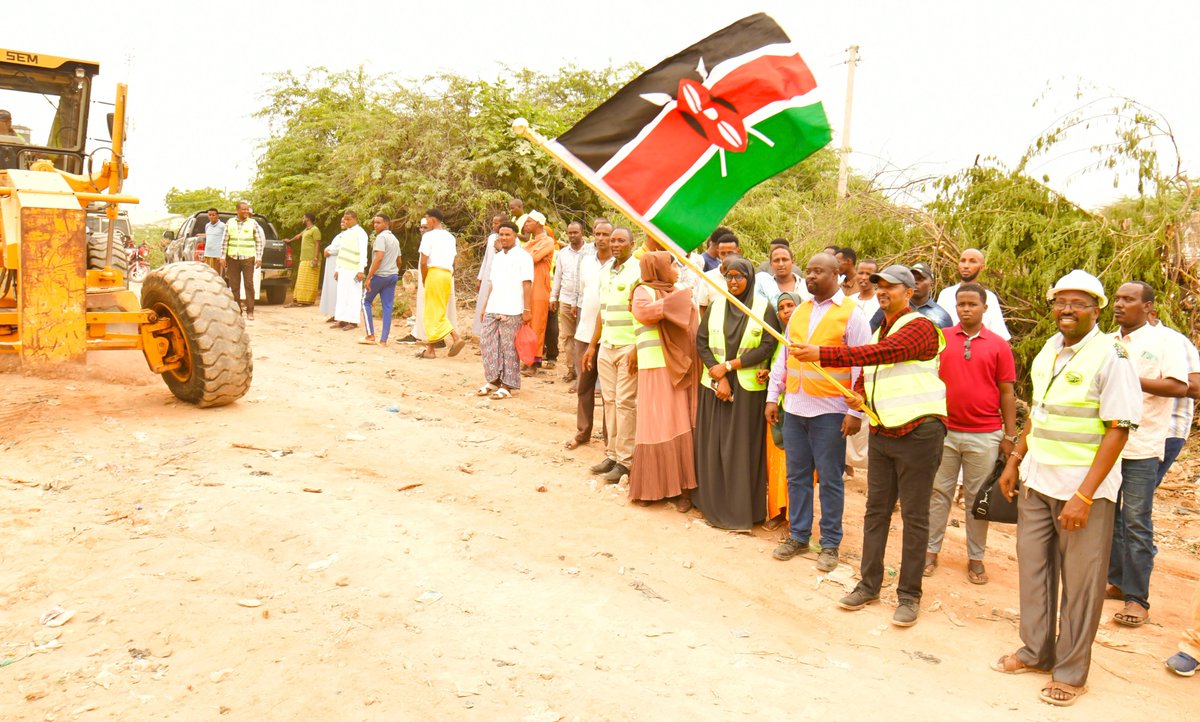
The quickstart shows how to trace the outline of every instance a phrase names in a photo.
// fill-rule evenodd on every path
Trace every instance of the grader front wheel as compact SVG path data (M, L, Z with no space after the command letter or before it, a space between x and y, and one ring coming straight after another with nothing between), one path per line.
M238 306L225 282L208 266L196 263L168 264L148 274L142 284L141 304L143 308L153 311L159 319L171 319L171 328L162 335L169 340L170 356L180 361L179 368L162 373L163 378L174 395L184 401L203 407L226 405L243 396L250 387L253 365L250 344Z

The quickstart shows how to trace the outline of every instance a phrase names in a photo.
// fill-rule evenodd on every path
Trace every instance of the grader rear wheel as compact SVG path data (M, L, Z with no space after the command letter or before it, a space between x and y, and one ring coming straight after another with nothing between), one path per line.
M142 284L141 307L154 311L159 318L170 318L181 334L172 336L181 347L172 349L182 358L182 367L162 374L164 380L174 395L184 401L203 407L226 405L243 396L249 388L253 371L252 353L239 308L226 284L214 270L200 263L168 264L148 274Z

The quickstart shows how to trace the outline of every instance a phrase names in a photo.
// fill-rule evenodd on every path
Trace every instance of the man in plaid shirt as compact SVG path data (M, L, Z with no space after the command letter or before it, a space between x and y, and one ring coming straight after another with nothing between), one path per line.
M858 610L878 600L884 572L883 561L893 508L898 498L903 522L902 563L897 591L899 604L892 621L898 626L912 626L917 621L929 527L928 518L933 476L940 462L946 429L945 387L937 373L937 356L945 345L940 329L910 306L916 279L909 268L895 264L871 276L885 318L869 344L855 347L793 346L790 352L801 361L817 362L824 367L862 366L863 371L853 387L859 398L849 400L850 408L870 407L881 423L871 422L868 456L868 483L860 584L838 603L843 609Z

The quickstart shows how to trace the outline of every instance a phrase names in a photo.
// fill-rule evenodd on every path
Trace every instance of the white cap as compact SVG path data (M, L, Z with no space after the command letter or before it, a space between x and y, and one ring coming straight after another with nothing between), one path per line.
M541 225L545 225L547 220L544 214L536 210L530 210L526 215L527 218L533 220Z
M1097 299L1099 308L1104 309L1108 303L1101 281L1093 275L1078 269L1074 269L1064 276L1047 292L1047 301L1053 301L1059 292L1069 290L1080 291L1090 294Z

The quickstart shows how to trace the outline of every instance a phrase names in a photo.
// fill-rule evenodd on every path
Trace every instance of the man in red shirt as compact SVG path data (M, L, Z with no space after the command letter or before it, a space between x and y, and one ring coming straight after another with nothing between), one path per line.
M974 518L970 511L973 500L992 472L999 454L1007 458L1017 441L1015 414L1015 368L1012 352L1007 342L983 326L987 292L979 283L960 284L955 297L959 323L945 330L946 347L940 357L939 374L947 389L947 431L940 465L935 475L929 511L929 540L923 576L930 576L936 568L958 479L961 472L967 509L965 521L968 557L967 576L972 584L986 584L988 579L983 562L989 522Z
M898 605L891 622L904 628L917 623L922 587L923 557L928 544L929 504L934 472L940 462L945 432L945 387L937 372L937 358L945 344L941 330L911 306L915 280L910 268L894 264L871 276L884 317L870 344L852 347L793 345L789 352L799 360L817 362L823 367L862 367L862 373L853 385L858 397L847 401L851 409L870 406L879 421L872 420L868 450L868 486L859 585L838 603L842 609L857 610L878 601L884 573L884 558L894 505L899 501L903 525L901 568L897 587Z

